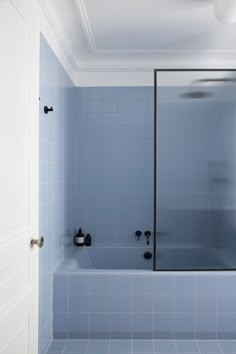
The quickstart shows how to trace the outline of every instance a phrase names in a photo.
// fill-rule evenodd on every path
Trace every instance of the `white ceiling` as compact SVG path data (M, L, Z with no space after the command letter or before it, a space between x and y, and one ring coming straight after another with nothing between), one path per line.
M218 21L214 14L214 8L215 0L41 0L47 11L51 21L76 71L116 71L123 70L146 71L159 67L221 67L226 66L235 68L236 58L236 24L230 25L225 25Z

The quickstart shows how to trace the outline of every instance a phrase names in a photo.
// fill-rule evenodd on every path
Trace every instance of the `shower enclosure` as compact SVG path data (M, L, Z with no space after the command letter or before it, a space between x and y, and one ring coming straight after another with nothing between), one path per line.
M235 185L236 165L236 75L234 70L155 70L154 106L155 124L155 168L154 233L156 237L154 241L154 270L230 270L236 268L236 220L235 216L236 206L236 190Z

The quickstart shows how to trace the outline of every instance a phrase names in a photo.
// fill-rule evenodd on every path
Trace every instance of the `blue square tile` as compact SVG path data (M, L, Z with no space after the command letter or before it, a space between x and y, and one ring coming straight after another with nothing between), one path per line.
M212 313L216 313L216 295L197 295L196 298L196 312L207 313L205 312Z
M133 277L133 294L153 294L153 277L151 276L144 275L141 275Z
M105 354L109 352L110 342L109 340L90 340L88 346L87 350L87 354L92 354L103 353Z
M68 334L68 339L71 340L82 340L89 339L89 331L85 328L84 330L76 331L69 331Z
M84 276L70 275L69 278L69 295L74 294L74 296L81 294L89 294L89 281L88 277Z
M220 273L219 277L218 292L220 294L236 294L236 274Z
M102 105L100 100L94 99L89 99L87 102L87 109L88 113L100 113L102 109Z
M132 345L132 353L154 353L154 345L152 340L133 340Z
M117 332L130 332L131 334L131 324L132 316L130 312L129 314L123 313L113 313L111 316L111 331L112 333Z
M218 305L218 312L226 312L230 313L232 312L236 312L236 296L234 295L218 295L217 301Z
M137 100L133 101L133 113L147 113L148 109L147 100Z
M195 314L187 313L176 313L175 316L175 338L178 339L193 339L195 336Z
M90 313L90 328L91 332L109 332L110 330L110 316L109 314L97 313Z
M53 329L53 339L56 340L63 340L68 338L68 331L54 331Z
M110 276L106 275L105 276L97 275L96 276L92 276L90 279L90 293L93 294L109 294L110 292Z
M216 313L197 313L196 316L196 338L199 339L216 339Z
M68 341L65 347L64 351L68 353L85 353L87 349L88 345L88 340L68 340Z
M216 342L218 341L208 340L198 340L197 342L200 352L203 353L207 354L208 353L222 353L222 352L218 343Z
M164 295L170 294L174 294L174 275L172 274L158 274L154 273L154 292L157 294L166 294Z
M132 288L132 278L128 276L118 275L111 277L111 293L114 294L131 294Z
M64 349L66 344L66 340L53 340L53 341L50 346L48 352L51 353L63 352Z
M195 277L194 273L192 274L177 274L175 280L175 293L178 294L194 294L195 292Z
M218 342L221 348L224 353L236 353L236 341L234 340L219 340Z
M117 106L118 106L116 101L114 100L104 100L102 105L102 109L103 113L116 113L117 111Z
M154 312L174 312L174 295L154 295Z
M176 295L175 298L175 312L195 312L195 295Z
M146 295L133 295L132 304L133 302L133 312L136 313L153 313L154 309L153 302L153 295L148 295L148 294Z
M66 313L54 313L53 316L53 330L54 332L63 331L67 331L68 329L68 314Z
M132 113L132 102L127 100L120 100L118 103L118 112L121 113Z
M199 353L199 350L197 344L195 340L176 340L176 345L178 354L179 353L189 353L187 354L194 353Z
M157 339L173 339L174 337L174 330L175 314L173 313L158 313L154 315L154 338Z
M69 297L69 312L89 312L89 295L77 294L70 292Z
M111 312L131 312L131 295L112 295L111 298Z
M175 342L172 340L154 340L154 345L155 353L162 353L160 354L169 353L176 353L176 349Z
M236 320L236 314L226 313L219 313L217 319L218 331L217 336L218 334L218 339L236 339L236 326L235 328Z
M69 332L88 332L89 330L89 314L87 313L69 313L68 316L68 328Z
M131 353L131 340L112 340L110 344L110 354L116 354Z
M91 313L102 312L110 312L110 295L90 295L90 311Z
M151 338L149 337L153 335L153 314L146 314L142 313L142 314L133 313L132 316L132 332L133 338L138 339L142 339Z
M205 272L200 272L202 273L198 273L196 277L196 290L197 294L216 294L217 292L217 274L207 273L205 275Z

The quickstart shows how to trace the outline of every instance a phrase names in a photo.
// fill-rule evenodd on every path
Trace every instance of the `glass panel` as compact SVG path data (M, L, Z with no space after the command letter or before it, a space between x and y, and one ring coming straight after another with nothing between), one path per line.
M157 143L156 186L157 190L156 207L156 226L157 230L156 245L156 270L169 269L173 270L182 269L231 269L236 268L236 221L235 217L236 199L235 177L236 173L235 159L236 155L236 73L232 71L184 71L169 72L162 71L156 72L157 88Z

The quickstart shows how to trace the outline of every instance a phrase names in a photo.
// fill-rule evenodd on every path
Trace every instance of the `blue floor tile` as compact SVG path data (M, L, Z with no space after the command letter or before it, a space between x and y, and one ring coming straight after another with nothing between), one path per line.
M218 342L221 348L224 353L236 353L236 341L234 340L219 340Z
M176 340L176 346L178 354L181 353L188 353L186 354L195 353L199 353L199 351L198 347L196 343L196 341L192 340Z
M68 341L65 347L64 352L67 353L86 353L86 352L88 345L88 341L86 340L68 340Z
M50 354L53 353L59 353L63 352L64 349L66 344L66 340L53 340L50 346L48 351Z
M175 344L173 340L154 340L154 345L155 353L176 353L176 349Z
M197 344L201 353L214 353L214 354L218 353L222 353L221 349L217 342L218 341L210 340L199 340L198 339Z
M154 353L154 348L153 341L151 340L133 340L132 345L132 353Z
M90 340L88 346L86 354L104 353L105 354L109 352L110 342L109 340Z
M197 340L199 341L191 340L124 340L54 340L51 344L47 353L48 354L132 354L184 354L236 354L236 340Z
M112 340L110 346L110 353L112 354L116 354L131 353L131 347L132 349L131 341L129 340Z

